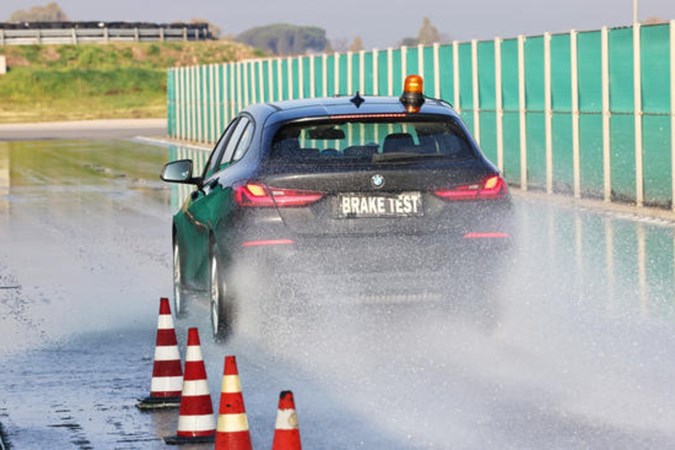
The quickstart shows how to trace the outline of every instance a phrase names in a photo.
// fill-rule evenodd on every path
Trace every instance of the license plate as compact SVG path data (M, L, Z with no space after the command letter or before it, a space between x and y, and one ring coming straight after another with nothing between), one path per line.
M420 192L406 192L398 194L370 194L350 193L338 195L337 218L343 218L415 217L423 215L422 196Z

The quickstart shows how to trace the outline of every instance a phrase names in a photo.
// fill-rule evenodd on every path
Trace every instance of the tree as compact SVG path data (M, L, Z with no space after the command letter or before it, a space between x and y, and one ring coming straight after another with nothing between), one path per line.
M668 22L668 21L662 18L658 17L649 17L640 22L644 25L649 25L664 24Z
M410 36L403 38L398 45L408 47L420 45L430 45L437 42L446 42L450 39L446 37L442 37L437 28L433 25L428 17L424 17L417 37L410 37Z
M350 46L349 42L347 38L342 37L340 38L336 38L329 42L326 51L329 52L344 52L348 51Z
M363 48L363 44L362 40L360 36L356 36L353 41L352 43L349 47L349 51L354 52L359 52L364 49Z
M399 46L405 46L407 47L416 46L419 44L419 40L417 38L411 37L405 37L400 41Z
M424 17L418 36L418 40L419 44L426 45L430 45L436 42L441 42L440 34L437 28L433 25L428 17Z
M69 20L67 16L55 1L43 6L35 6L25 10L18 10L12 13L9 19L10 22L63 22Z
M284 55L303 54L309 52L319 52L324 50L328 42L326 38L326 33L324 29L317 27L299 26L287 24L274 24L265 26L256 27L243 32L236 37L237 40L252 46L272 53L276 55Z

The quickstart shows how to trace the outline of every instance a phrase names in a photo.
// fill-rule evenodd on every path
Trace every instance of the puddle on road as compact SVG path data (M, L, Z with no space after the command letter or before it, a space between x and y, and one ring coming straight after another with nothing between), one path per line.
M72 200L79 198L87 193L96 192L110 194L114 191L120 191L121 186L146 196L154 197L162 201L167 201L167 186L158 178L161 168L168 158L168 150L158 147L120 140L118 141L34 141L0 142L0 211L8 209L15 202L29 201L32 196L65 197Z
M292 388L296 393L303 436L308 447L341 448L396 448L457 446L478 448L491 441L517 448L565 447L638 447L630 444L672 442L674 357L671 333L675 307L674 228L519 200L519 229L523 233L522 250L495 287L488 307L429 294L353 297L342 293L321 301L243 311L240 327L230 341L216 345L210 340L207 306L193 307L189 316L177 322L179 342L184 343L185 327L200 326L212 397L218 401L223 354L237 353L255 442L269 445L279 389ZM170 211L186 196L158 181L159 168L167 158L193 156L181 151L148 146L139 162L138 144L128 142L0 143L0 168L9 205L0 215L0 258L11 254L5 280L22 286L20 301L1 291L0 311L13 310L22 333L0 324L3 343L38 329L64 339L45 340L39 349L12 358L2 381L3 392L19 391L18 395L0 400L0 420L8 416L13 439L29 448L51 438L55 446L161 448L160 437L175 433L176 413L144 415L134 408L135 399L148 393L156 320L156 298L170 291ZM15 227L5 226L10 217Z

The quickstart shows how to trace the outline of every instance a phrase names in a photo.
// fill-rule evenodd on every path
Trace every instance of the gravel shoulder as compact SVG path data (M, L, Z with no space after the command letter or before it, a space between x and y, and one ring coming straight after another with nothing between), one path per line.
M55 122L4 124L0 124L0 141L35 140L66 139L95 139L126 138L139 136L162 137L167 136L167 122L165 118L157 119L123 119Z

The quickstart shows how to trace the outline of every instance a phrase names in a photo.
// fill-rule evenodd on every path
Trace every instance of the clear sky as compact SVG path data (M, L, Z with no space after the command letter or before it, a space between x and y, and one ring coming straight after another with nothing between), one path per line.
M442 34L452 39L464 40L539 34L546 32L563 32L571 29L586 30L609 26L629 25L632 21L633 0L362 0L243 0L239 1L215 0L192 0L186 1L164 0L56 0L71 20L145 21L154 22L188 21L194 17L204 18L222 28L223 34L236 34L251 27L275 23L288 23L319 26L326 29L329 40L350 40L360 35L366 48L384 48L397 45L403 37L417 35L424 16L428 16ZM639 0L639 19L656 16L665 19L675 19L675 0ZM47 4L53 0L0 0L0 21L6 21L14 10Z

